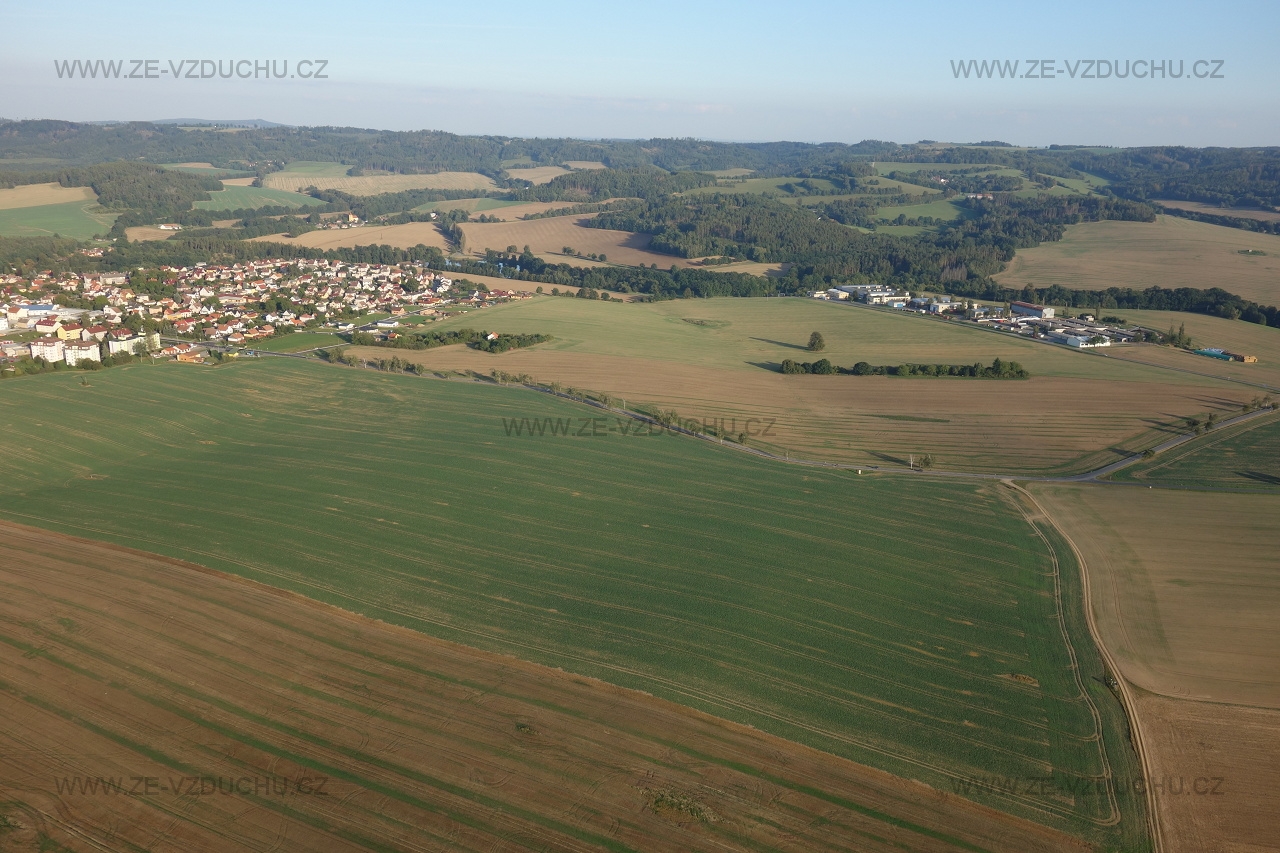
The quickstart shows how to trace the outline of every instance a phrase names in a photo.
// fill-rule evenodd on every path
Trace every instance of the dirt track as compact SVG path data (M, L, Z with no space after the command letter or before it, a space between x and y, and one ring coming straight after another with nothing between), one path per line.
M729 850L764 849L1061 851L1087 849L1073 839L910 782L634 692L432 639L190 564L5 523L0 533L0 814L13 826L0 836L4 849L37 850L48 840L72 849L223 850ZM98 777L121 780L105 791Z

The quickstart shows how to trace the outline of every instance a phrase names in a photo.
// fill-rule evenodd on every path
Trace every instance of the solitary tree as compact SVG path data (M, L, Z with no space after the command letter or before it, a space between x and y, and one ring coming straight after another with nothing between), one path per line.
M920 460L920 467L927 470L933 467L934 459L931 454L926 453Z
M812 352L822 352L825 348L825 340L820 332L814 331L809 338L807 349Z

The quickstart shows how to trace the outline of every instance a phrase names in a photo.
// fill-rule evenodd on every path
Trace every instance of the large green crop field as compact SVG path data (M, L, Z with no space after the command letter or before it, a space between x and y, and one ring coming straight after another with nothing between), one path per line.
M1280 490L1280 418L1273 414L1264 417L1261 422L1255 420L1221 430L1114 474L1116 480L1219 490Z
M75 202L35 206L0 210L0 236L48 237L56 234L77 239L87 239L110 230L118 212L108 212L93 202Z
M210 193L210 200L194 202L196 208L211 210L220 210L255 209L268 206L302 207L323 205L325 202L303 194L290 191L246 186L229 186L220 191Z
M424 632L647 691L999 807L1125 850L1145 849L1142 809L1131 787L1111 788L1100 780L1134 776L1122 710L1098 679L1103 666L1084 629L1075 564L1055 534L1026 520L1015 493L1000 485L790 467L680 436L622 434L614 419L582 423L597 411L521 389L392 375L285 359L265 359L211 368L179 365L122 367L94 373L25 377L0 384L0 418L7 444L0 470L0 516L202 563ZM511 424L571 420L574 435L512 435ZM966 779L1014 778L1017 792L984 792ZM1049 776L1075 795L1047 794L1032 781Z

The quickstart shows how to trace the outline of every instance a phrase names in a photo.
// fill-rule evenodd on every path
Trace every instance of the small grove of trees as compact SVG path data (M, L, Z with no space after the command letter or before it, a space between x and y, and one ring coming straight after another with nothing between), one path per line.
M1007 361L997 358L988 366L977 363L971 365L949 364L923 364L871 365L866 362L859 362L849 368L841 368L834 365L826 358L815 362L799 362L789 359L783 361L779 371L785 374L812 374L825 375L842 374L862 376L871 375L949 377L996 379L1025 379L1030 377L1030 373L1016 361Z
M456 344L465 344L475 349L493 353L499 353L552 340L550 335L536 333L509 335L499 334L495 339L489 340L489 332L470 329L439 331L405 335L392 339L383 339L368 332L354 332L351 336L351 343L360 346L373 346L399 349L420 350Z
M825 340L820 332L815 331L810 334L807 349L811 352L822 352L825 348Z

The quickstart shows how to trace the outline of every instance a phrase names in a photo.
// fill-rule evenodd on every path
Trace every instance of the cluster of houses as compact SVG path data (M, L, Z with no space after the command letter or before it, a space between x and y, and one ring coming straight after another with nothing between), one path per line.
M371 313L389 315L387 328L394 328L404 314L430 314L443 305L483 305L532 295L520 292L456 289L452 278L419 264L355 264L319 259L288 260L276 259L220 265L200 263L189 267L164 267L159 270L165 295L155 296L156 287L132 287L126 273L42 274L29 281L10 274L0 278L0 322L0 333L16 330L33 330L37 338L18 347L7 343L0 356L9 359L25 356L74 364L81 360L100 361L103 356L144 351L178 357L189 354L162 351L157 334L147 335L129 329L142 325L129 318L142 317L146 327L191 340L240 345L288 331L321 326L352 329L352 320ZM76 308L55 304L54 297L65 292L73 298L60 301L94 308Z

